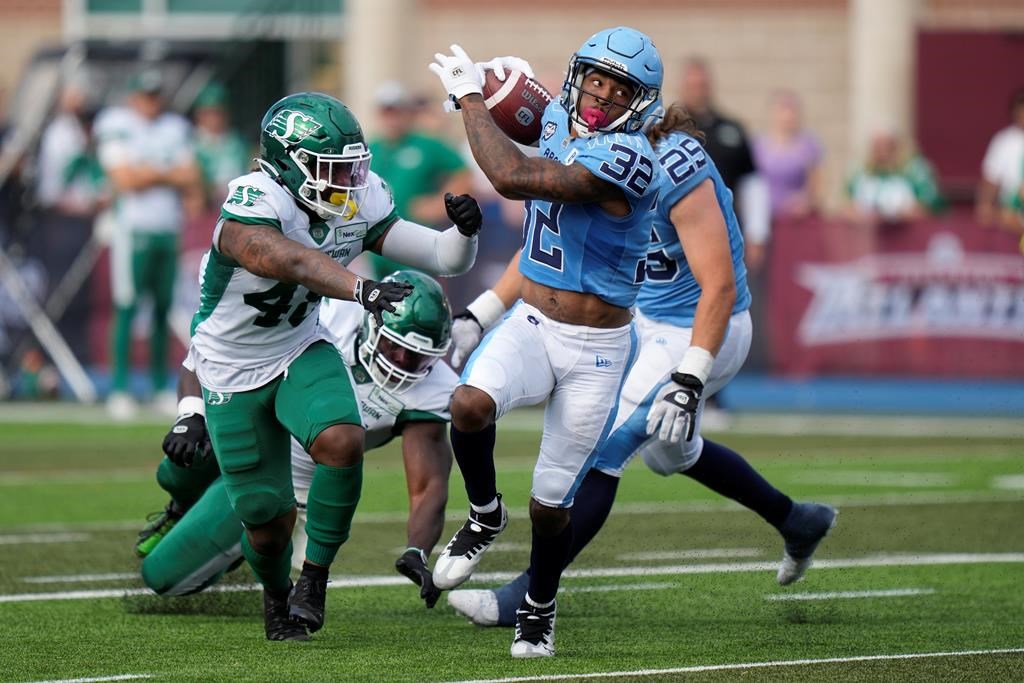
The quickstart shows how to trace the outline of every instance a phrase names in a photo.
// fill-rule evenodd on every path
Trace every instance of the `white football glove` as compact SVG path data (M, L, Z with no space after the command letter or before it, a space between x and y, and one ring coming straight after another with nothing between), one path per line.
M452 326L452 340L454 347L451 360L453 366L459 367L466 361L479 344L485 330L499 320L506 310L504 304L493 290L487 289L472 302L468 305L466 310L453 317Z
M508 72L516 71L521 72L530 78L535 78L534 73L530 65L526 60L513 56L497 57L487 62L479 62L475 64L482 84L485 78L485 73L488 69L494 72L499 81L504 81Z
M696 413L703 389L703 383L697 378L691 375L684 375L674 372L671 377L673 381L668 385L669 391L660 399L655 401L648 412L646 430L648 436L654 435L657 431L658 439L664 442L675 444L682 438L687 441L692 438L695 425Z
M452 52L451 56L440 53L434 55L435 63L428 64L428 68L440 78L451 99L456 101L469 94L482 94L482 79L474 63L459 45L455 44L449 46Z

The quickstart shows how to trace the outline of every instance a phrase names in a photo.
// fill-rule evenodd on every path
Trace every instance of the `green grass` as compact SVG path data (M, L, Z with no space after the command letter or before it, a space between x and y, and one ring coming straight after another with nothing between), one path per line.
M1024 647L1024 564L988 562L813 569L804 582L784 590L774 584L772 571L680 573L673 566L714 563L774 562L782 551L777 534L756 517L682 477L659 478L634 462L621 485L619 503L604 531L576 564L577 568L663 567L649 576L566 578L559 604L558 655L554 660L521 662L509 658L510 631L472 627L444 604L425 611L412 585L330 590L327 626L309 643L264 642L257 592L219 593L171 600L148 596L0 603L0 680L21 681L145 673L158 681L420 681L661 669L739 663ZM818 553L821 560L949 553L1024 553L1024 491L999 488L1000 478L1024 474L1024 452L1019 441L1005 438L907 438L737 435L722 439L741 452L775 484L796 498L840 502L840 523ZM142 586L138 579L91 583L26 583L28 577L136 571L131 545L146 513L166 502L152 477L164 428L153 426L0 424L0 536L73 531L80 540L65 543L0 543L0 595ZM1024 654L986 655L945 658L871 661L651 675L644 681L1021 680ZM391 566L404 541L405 492L399 451L394 445L368 455L364 493L351 538L335 566L335 576L395 575ZM529 531L525 510L538 433L499 430L498 482L515 514L502 544L486 556L480 572L520 571L528 560ZM904 597L786 602L766 600L772 594L909 588L933 590L931 594ZM732 560L636 560L626 555L639 552L720 548L742 549L751 556ZM460 476L454 474L449 511L458 514L466 507ZM244 567L227 578L230 583L250 583L253 578ZM620 590L577 592L568 589L617 586ZM441 544L459 524L451 520Z

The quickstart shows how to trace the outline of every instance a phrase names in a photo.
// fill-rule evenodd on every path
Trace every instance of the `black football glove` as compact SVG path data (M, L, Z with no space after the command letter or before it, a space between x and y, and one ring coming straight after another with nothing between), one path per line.
M401 282L381 282L361 278L357 279L353 295L354 300L373 315L378 325L383 325L382 311L395 312L394 303L401 301L412 293L413 289L412 284Z
M655 401L648 412L646 432L649 436L657 433L659 440L670 443L678 443L681 437L686 441L691 439L694 431L696 412L705 385L694 375L672 372L671 379L675 386L660 400Z
M482 213L476 200L468 194L464 194L456 196L450 193L446 193L444 199L447 214L462 235L472 237L478 234L482 226Z
M420 596L424 601L427 608L433 608L439 598L442 591L434 586L432 579L432 573L427 567L425 554L419 548L408 548L395 562L396 569L420 587Z
M183 467L190 467L196 458L202 459L208 455L211 449L211 444L204 416L197 413L185 413L179 417L174 425L164 438L161 449L174 464Z

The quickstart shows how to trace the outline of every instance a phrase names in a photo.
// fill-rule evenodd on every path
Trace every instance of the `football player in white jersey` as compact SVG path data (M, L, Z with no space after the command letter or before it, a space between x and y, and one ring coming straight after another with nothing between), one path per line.
M99 160L115 192L115 231L111 238L111 277L114 308L111 357L112 391L108 398L108 410L116 420L131 417L136 410L135 401L128 392L132 325L140 296L150 296L153 307L153 322L150 332L149 357L152 388L158 405L173 410L174 396L167 389L168 318L177 268L178 240L184 221L184 200L199 191L200 176L192 143L192 127L184 117L165 110L161 92L163 82L160 70L148 68L135 75L129 83L130 94L125 105L107 108L98 115L95 124Z
M481 220L480 208L470 196L446 197L446 207L454 225L442 232L402 220L396 213L388 186L369 169L370 155L359 123L342 102L321 93L298 93L272 104L261 122L259 170L232 181L200 273L201 301L193 322L189 361L202 385L204 402L188 396L178 407L182 417L205 410L208 429L229 500L247 530L241 542L244 555L263 584L266 634L270 640L305 639L323 625L327 570L348 533L361 490L364 429L351 373L317 321L322 297L358 301L381 325L382 315L414 290L410 283L363 280L343 266L367 249L438 276L465 273L474 263ZM306 560L294 590L289 579L291 535L297 513L289 456L289 438L294 436L317 464L307 493Z
M401 270L383 279L415 285L412 295L396 304L394 313L384 312L382 325L355 305L331 300L321 306L320 322L352 372L366 434L365 450L370 451L400 436L410 502L405 549L394 565L416 584L428 608L433 606L441 592L433 584L426 560L442 533L452 457L446 434L450 417L448 404L458 376L441 359L450 345L451 314L441 286L427 275ZM216 582L242 555L240 540L243 529L228 500L215 458L210 453L204 417L197 414L178 423L166 436L163 446L167 454L157 470L157 481L171 496L170 513L142 532L137 550L145 559L140 570L146 585L160 595L174 596L194 593ZM295 438L291 438L291 465L300 517L293 534L293 566L300 570L306 553L305 509L316 464ZM181 385L199 392L194 376L186 370Z

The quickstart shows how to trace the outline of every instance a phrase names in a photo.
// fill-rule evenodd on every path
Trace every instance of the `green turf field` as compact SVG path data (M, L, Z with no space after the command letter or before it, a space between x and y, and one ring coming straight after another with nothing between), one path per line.
M0 424L0 680L114 679L131 675L155 681L451 681L473 679L572 680L582 674L607 673L603 680L694 681L1024 680L1024 447L1019 435L874 437L867 422L862 436L736 434L720 438L745 454L772 482L795 497L833 503L842 509L837 527L818 552L819 561L805 581L783 590L773 582L782 542L760 519L679 476L661 479L634 462L621 486L618 506L606 528L563 582L557 632L558 655L552 660L515 661L508 656L511 631L472 627L442 602L426 611L412 586L391 565L404 545L405 488L396 446L369 454L363 497L351 537L335 565L326 626L310 643L268 643L263 639L259 594L245 589L170 600L142 594L131 544L146 515L166 502L152 478L164 425ZM484 560L476 586L497 585L496 573L519 572L528 557L529 529L525 511L538 432L525 428L499 431L499 484L514 515L509 528ZM444 544L464 513L465 497L456 467ZM228 576L229 584L252 584L253 577L243 568Z

